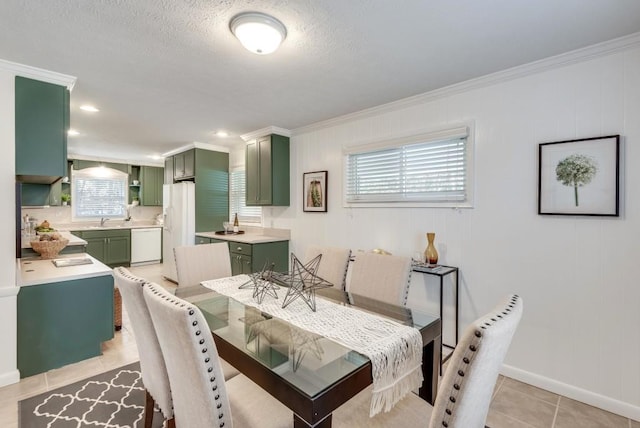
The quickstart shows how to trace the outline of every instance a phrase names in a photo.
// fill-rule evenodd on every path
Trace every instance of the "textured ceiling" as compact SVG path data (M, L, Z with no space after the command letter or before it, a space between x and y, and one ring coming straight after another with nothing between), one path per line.
M0 58L78 77L72 96L71 125L82 134L69 140L70 153L125 159L143 159L147 155L164 153L190 142L233 144L241 141L238 136L270 125L293 129L604 41L640 31L640 0L293 0L128 0L1 0L0 5ZM244 50L228 29L229 18L242 11L260 11L272 14L286 25L289 34L279 51L269 56L259 56ZM77 109L83 102L97 105L102 112L91 115ZM213 134L222 128L232 135L224 141Z

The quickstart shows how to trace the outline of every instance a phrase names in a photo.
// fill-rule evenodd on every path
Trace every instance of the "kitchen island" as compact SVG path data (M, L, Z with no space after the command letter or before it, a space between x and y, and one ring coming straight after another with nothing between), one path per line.
M100 355L102 342L110 340L114 335L113 280L111 269L88 254L59 255L55 260L85 259L91 262L86 264L57 267L52 260L32 259L19 259L17 269L17 282L20 288L17 299L18 331L17 352L19 372L22 378L89 358Z
M61 236L69 241L67 245L60 253L65 254L84 253L87 245L87 241L67 231L57 231ZM23 237L21 241L21 257L23 258L39 257L39 254L32 249L30 241L39 239L38 234L31 237Z
M219 234L215 232L196 232L196 244L223 242L228 242L231 261L232 275L255 273L266 267L281 272L288 271L289 263L289 231L280 229L264 229L257 228L258 230L248 230L242 234Z

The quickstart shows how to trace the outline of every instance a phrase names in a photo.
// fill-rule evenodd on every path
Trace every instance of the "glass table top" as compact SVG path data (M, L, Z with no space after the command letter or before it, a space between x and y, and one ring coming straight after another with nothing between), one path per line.
M231 298L198 286L178 289L177 295L191 302L200 308L214 334L280 376L284 381L310 397L316 396L369 362L367 357L331 340L292 325L287 322L271 316L254 307L248 306ZM438 317L429 315L336 290L328 289L318 296L338 303L355 307L393 319L401 323L421 329L438 321Z

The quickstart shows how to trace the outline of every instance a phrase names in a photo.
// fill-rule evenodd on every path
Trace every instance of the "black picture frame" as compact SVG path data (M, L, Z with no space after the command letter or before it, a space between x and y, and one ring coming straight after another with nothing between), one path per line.
M539 144L538 163L538 214L543 215L596 216L619 217L620 169L620 135L610 135L606 136L544 143Z
M327 212L327 194L328 190L327 185L328 175L328 171L315 171L303 173L303 212Z

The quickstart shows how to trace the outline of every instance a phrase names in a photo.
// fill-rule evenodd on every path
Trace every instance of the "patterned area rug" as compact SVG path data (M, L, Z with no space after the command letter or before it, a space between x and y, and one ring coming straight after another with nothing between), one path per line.
M144 424L144 408L145 394L138 362L129 365L39 395L19 402L19 428L26 428L142 428ZM154 412L153 427L162 427L163 420L161 412Z

